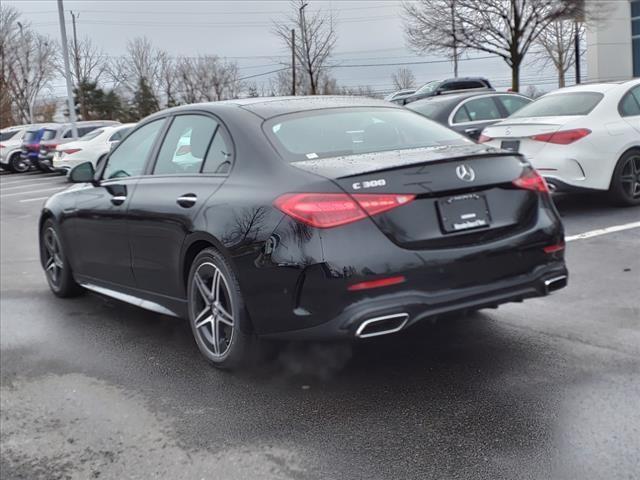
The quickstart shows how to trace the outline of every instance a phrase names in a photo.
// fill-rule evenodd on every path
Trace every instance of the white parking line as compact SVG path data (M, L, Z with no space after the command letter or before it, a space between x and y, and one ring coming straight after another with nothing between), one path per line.
M42 174L37 177L28 176L20 177L21 178L9 181L0 181L0 186L18 185L31 182L41 182L39 183L50 181L52 177L58 177L62 178L61 174Z
M565 237L565 241L568 242L590 238L608 234L622 231L631 229L640 228L640 222L634 222L626 224L618 225L604 228L590 231L575 235Z
M35 187L44 185L43 181L40 183L30 183L7 187L0 185L0 193L3 192L10 190L15 190L19 189L32 187L37 186ZM65 185L63 184L67 182L59 182L60 185ZM51 182L52 184L56 184L57 183Z
M4 194L0 195L0 198L4 198L12 196L29 194L36 193L51 191L60 191L65 190L63 189L68 187L64 186L63 188L59 187L44 189L33 190L21 192L12 192L14 193Z
M19 200L20 203L30 202L41 201L48 199L50 197L37 197L39 198L34 198Z

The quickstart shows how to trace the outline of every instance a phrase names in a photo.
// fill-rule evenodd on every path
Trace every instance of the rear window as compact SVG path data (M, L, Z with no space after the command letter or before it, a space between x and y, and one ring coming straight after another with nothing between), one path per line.
M79 140L86 141L91 140L97 137L102 134L105 130L103 129L98 129L91 131L82 136ZM80 130L78 133L79 133L80 136Z
M20 130L12 130L14 131L0 132L0 141L6 141L14 137L18 134Z
M57 130L46 129L43 132L41 139L41 141L51 140L52 139L56 137Z
M436 118L444 108L442 104L434 102L412 102L406 106L406 108L426 117L432 119Z
M510 118L538 117L553 116L578 116L587 115L594 109L604 96L602 93L592 92L574 92L570 93L565 93L549 95L542 97L513 114Z
M265 124L266 133L273 140L281 154L290 161L295 161L338 156L424 147L461 144L471 142L460 135L432 121L404 109L386 108L341 108L306 112L276 117Z

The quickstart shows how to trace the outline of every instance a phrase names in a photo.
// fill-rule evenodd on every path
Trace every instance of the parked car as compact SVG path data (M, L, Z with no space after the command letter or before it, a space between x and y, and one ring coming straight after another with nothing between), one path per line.
M404 105L424 98L431 97L448 93L454 91L466 90L485 91L494 91L494 89L487 79L480 77L460 77L437 81L431 81L424 85L413 94L408 96L403 99Z
M130 123L113 126L107 126L93 130L77 140L57 146L52 161L52 168L56 171L68 172L74 166L88 161L92 163L95 168L102 162L109 152L131 129L136 124Z
M253 351L255 338L319 338L361 339L400 331L424 319L449 312L482 308L548 294L567 285L562 224L543 180L520 155L486 148L432 121L385 101L350 97L295 97L248 99L183 106L159 112L142 121L114 149L96 173L90 162L73 167L68 177L81 185L53 195L44 205L39 224L42 265L53 294L64 297L89 289L157 312L188 318L199 350L217 367L236 367ZM197 164L178 159L185 133L189 131L189 152Z
M57 128L58 124L52 123L54 124L38 124L29 126L22 139L20 161L15 163L12 167L12 171L19 173L26 172L31 168L38 165L38 157L40 149L40 143L46 129Z
M532 101L531 99L521 95L510 93L497 93L471 92L431 97L408 104L407 108L450 128L477 141L484 128L504 119Z
M18 126L13 126L0 130L0 168L4 170L16 171L20 170L22 161L21 156L21 149L23 136L32 125L22 125Z
M384 100L401 105L404 104L404 99L411 95L415 93L415 89L402 89L391 94L384 98L386 99Z
M37 162L37 167L41 170L47 172L53 171L52 162L54 153L58 145L65 144L76 140L90 132L100 127L114 125L119 125L119 122L113 121L81 121L76 123L77 137L74 137L72 126L70 123L58 125L50 128L46 128L41 139Z
M617 202L627 205L640 205L640 79L614 83L589 84L565 88L550 93L523 108L504 121L485 129L481 140L492 146L522 153L545 178L552 189L559 192L567 192L583 190L608 191Z

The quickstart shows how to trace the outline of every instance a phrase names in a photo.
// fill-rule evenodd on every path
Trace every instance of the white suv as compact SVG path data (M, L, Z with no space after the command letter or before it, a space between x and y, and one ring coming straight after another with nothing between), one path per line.
M22 125L18 126L13 126L0 130L0 169L16 171L16 166L22 162L21 155L21 150L22 140L25 133L31 125Z

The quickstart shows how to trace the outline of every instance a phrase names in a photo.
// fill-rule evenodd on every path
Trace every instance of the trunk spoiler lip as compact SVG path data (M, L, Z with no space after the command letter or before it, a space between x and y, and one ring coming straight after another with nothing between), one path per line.
M327 169L331 169L334 162L348 156L331 157L315 160L303 160L295 162L291 162L290 165L310 173L313 173L333 180L346 179L373 173L385 172L405 168L418 167L428 165L434 165L464 161L472 161L479 158L504 157L513 157L518 158L523 166L529 164L522 153L505 151L498 148L490 147L481 147L474 150L449 156L434 156L430 158L376 168L372 164L370 169L363 165L362 171L341 174L332 176L322 172L322 165L325 164ZM347 157L355 157L372 156L381 158L388 154L398 152L398 150L393 151L377 152L366 154L351 155ZM422 149L417 149L403 150L403 152L418 154L422 151L427 152L433 152L433 149ZM472 150L467 147L466 150Z

